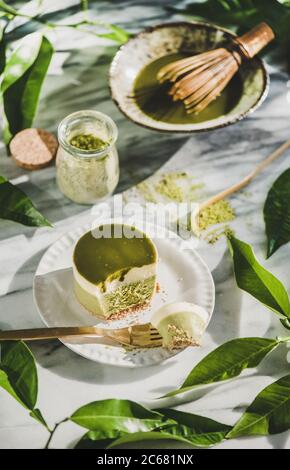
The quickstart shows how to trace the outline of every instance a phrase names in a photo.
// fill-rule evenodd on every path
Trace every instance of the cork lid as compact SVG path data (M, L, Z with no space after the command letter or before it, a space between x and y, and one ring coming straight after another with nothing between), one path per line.
M17 165L28 170L36 170L48 166L55 157L58 146L57 140L53 134L42 129L28 128L21 131L14 136L10 143L10 151Z

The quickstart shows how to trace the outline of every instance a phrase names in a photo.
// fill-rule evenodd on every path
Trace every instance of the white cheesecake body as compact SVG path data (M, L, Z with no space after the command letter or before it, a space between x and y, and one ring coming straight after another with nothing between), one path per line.
M160 333L163 339L163 346L169 349L179 349L191 346L199 346L201 343L201 339L206 327L208 319L208 314L204 308L195 304L187 302L173 302L162 307L153 314L151 318L151 323Z

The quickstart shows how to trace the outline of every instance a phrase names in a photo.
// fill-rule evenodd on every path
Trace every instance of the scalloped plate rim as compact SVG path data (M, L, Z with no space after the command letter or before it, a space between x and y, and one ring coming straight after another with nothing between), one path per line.
M114 366L132 368L144 367L159 364L172 358L177 355L181 356L184 350L169 351L163 348L149 349L145 350L145 359L147 355L147 360L136 362L125 361L121 356L119 362L111 354L111 360L109 360L110 354L102 355L101 351L92 357L88 350L89 346L96 346L91 344L72 344L60 339L60 340L68 349L85 358L95 362ZM43 255L39 263L34 276L33 285L33 295L35 304L38 312L42 320L47 327L51 326L42 310L38 297L39 296L37 282L38 275L40 270L56 247L69 238L71 238L71 248L78 238L83 233L91 228L91 224L84 224L69 231L58 238L55 242L50 245ZM207 310L208 316L207 326L211 319L213 313L215 301L215 285L210 270L205 262L195 249L192 249L191 254L203 269L207 276L209 303ZM179 236L167 229L167 233L170 233L176 242L181 240ZM96 345L103 349L110 348L110 346L104 345ZM154 361L153 354L158 353L157 357ZM119 348L122 352L122 347ZM137 350L142 352L143 350ZM148 358L151 356L151 360Z

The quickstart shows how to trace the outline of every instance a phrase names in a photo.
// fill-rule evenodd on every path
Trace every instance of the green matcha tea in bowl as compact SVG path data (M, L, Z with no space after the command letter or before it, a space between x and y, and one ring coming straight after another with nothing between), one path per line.
M73 201L80 204L92 204L96 203L112 194L117 185L119 178L119 166L117 149L115 145L118 133L116 125L110 117L100 112L92 110L84 110L69 115L59 124L58 133L59 147L56 159L56 175L58 185L63 194Z
M259 57L255 57L250 60L243 60L239 65L238 69L226 86L209 105L199 112L188 112L183 99L175 99L171 92L172 83L167 81L163 82L158 78L163 69L179 61L185 61L204 53L226 47L229 51L239 38L231 31L216 25L207 23L178 21L180 22L160 24L144 30L134 36L119 49L112 62L110 70L110 87L112 97L120 110L131 120L137 124L157 131L166 132L194 133L223 127L239 121L255 110L263 101L268 94L269 78L263 62ZM222 63L219 68L222 81L227 62L224 68ZM210 82L210 77L205 79L203 85Z

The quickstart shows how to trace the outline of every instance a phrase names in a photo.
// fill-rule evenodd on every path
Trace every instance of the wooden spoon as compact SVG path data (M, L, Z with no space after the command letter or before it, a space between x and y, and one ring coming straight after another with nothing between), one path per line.
M260 163L246 176L242 180L238 182L226 189L213 196L199 205L198 212L195 217L198 217L199 213L211 205L217 202L238 191L249 184L255 177L259 174L268 166L285 152L290 146L290 139L280 146L273 152L264 160Z

